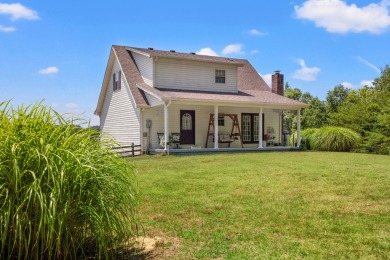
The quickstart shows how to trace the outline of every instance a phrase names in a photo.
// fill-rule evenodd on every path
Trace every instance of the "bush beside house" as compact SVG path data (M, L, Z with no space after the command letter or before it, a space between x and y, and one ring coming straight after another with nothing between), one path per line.
M310 150L329 151L348 152L355 148L359 147L362 141L362 137L359 134L352 130L347 128L339 127L326 126L318 129L313 128L309 128L301 131L301 140L302 148ZM290 143L291 143L298 138L295 132L290 139Z

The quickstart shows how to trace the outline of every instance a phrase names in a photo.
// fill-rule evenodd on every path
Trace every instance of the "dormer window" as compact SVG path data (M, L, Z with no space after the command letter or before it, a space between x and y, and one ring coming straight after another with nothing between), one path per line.
M215 70L215 83L225 83L225 78L226 80L225 74L225 70Z
M119 72L113 73L113 91L116 91L121 89L121 71L117 71Z

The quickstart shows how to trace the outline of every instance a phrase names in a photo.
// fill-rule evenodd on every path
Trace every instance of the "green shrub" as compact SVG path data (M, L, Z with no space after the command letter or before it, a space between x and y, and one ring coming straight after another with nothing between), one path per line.
M327 127L323 127L318 129L311 135L310 142L311 147L315 150L328 151L351 151L355 147L361 143L361 136L357 133L347 128L337 127L333 127L329 126Z
M0 237L1 242L0 259L64 259L84 257L90 253L100 258L109 258L113 248L128 239L133 234L134 215L137 202L133 170L130 164L113 153L100 142L99 134L96 130L80 128L74 125L75 121L67 120L51 109L39 104L26 107L11 108L9 102L2 102L0 106Z
M363 136L363 141L359 147L357 147L356 151L359 152L369 153L382 154L389 155L390 153L390 137L388 137L379 133L371 132L366 132L364 138Z
M301 131L301 146L303 149L307 149L310 150L311 148L311 143L312 135L318 130L314 128L308 128ZM289 141L289 145L292 146L296 144L297 138L297 132L294 132L292 136L291 134Z

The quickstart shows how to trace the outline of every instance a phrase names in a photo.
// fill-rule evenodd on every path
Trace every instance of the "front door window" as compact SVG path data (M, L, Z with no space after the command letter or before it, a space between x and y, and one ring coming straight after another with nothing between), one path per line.
M192 117L189 113L185 113L182 117L182 130L192 130Z

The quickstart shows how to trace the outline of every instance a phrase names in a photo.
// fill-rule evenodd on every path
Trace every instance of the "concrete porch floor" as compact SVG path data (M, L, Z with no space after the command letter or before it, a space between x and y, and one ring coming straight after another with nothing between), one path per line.
M297 147L283 146L268 146L270 147L258 148L254 148L256 147L250 148L217 148L219 149L211 148L197 148L189 149L173 148L169 149L169 154L191 153L208 153L229 152L237 152L258 151L290 151L299 150L301 149ZM168 153L168 152L163 149L151 149L150 152L152 154Z

